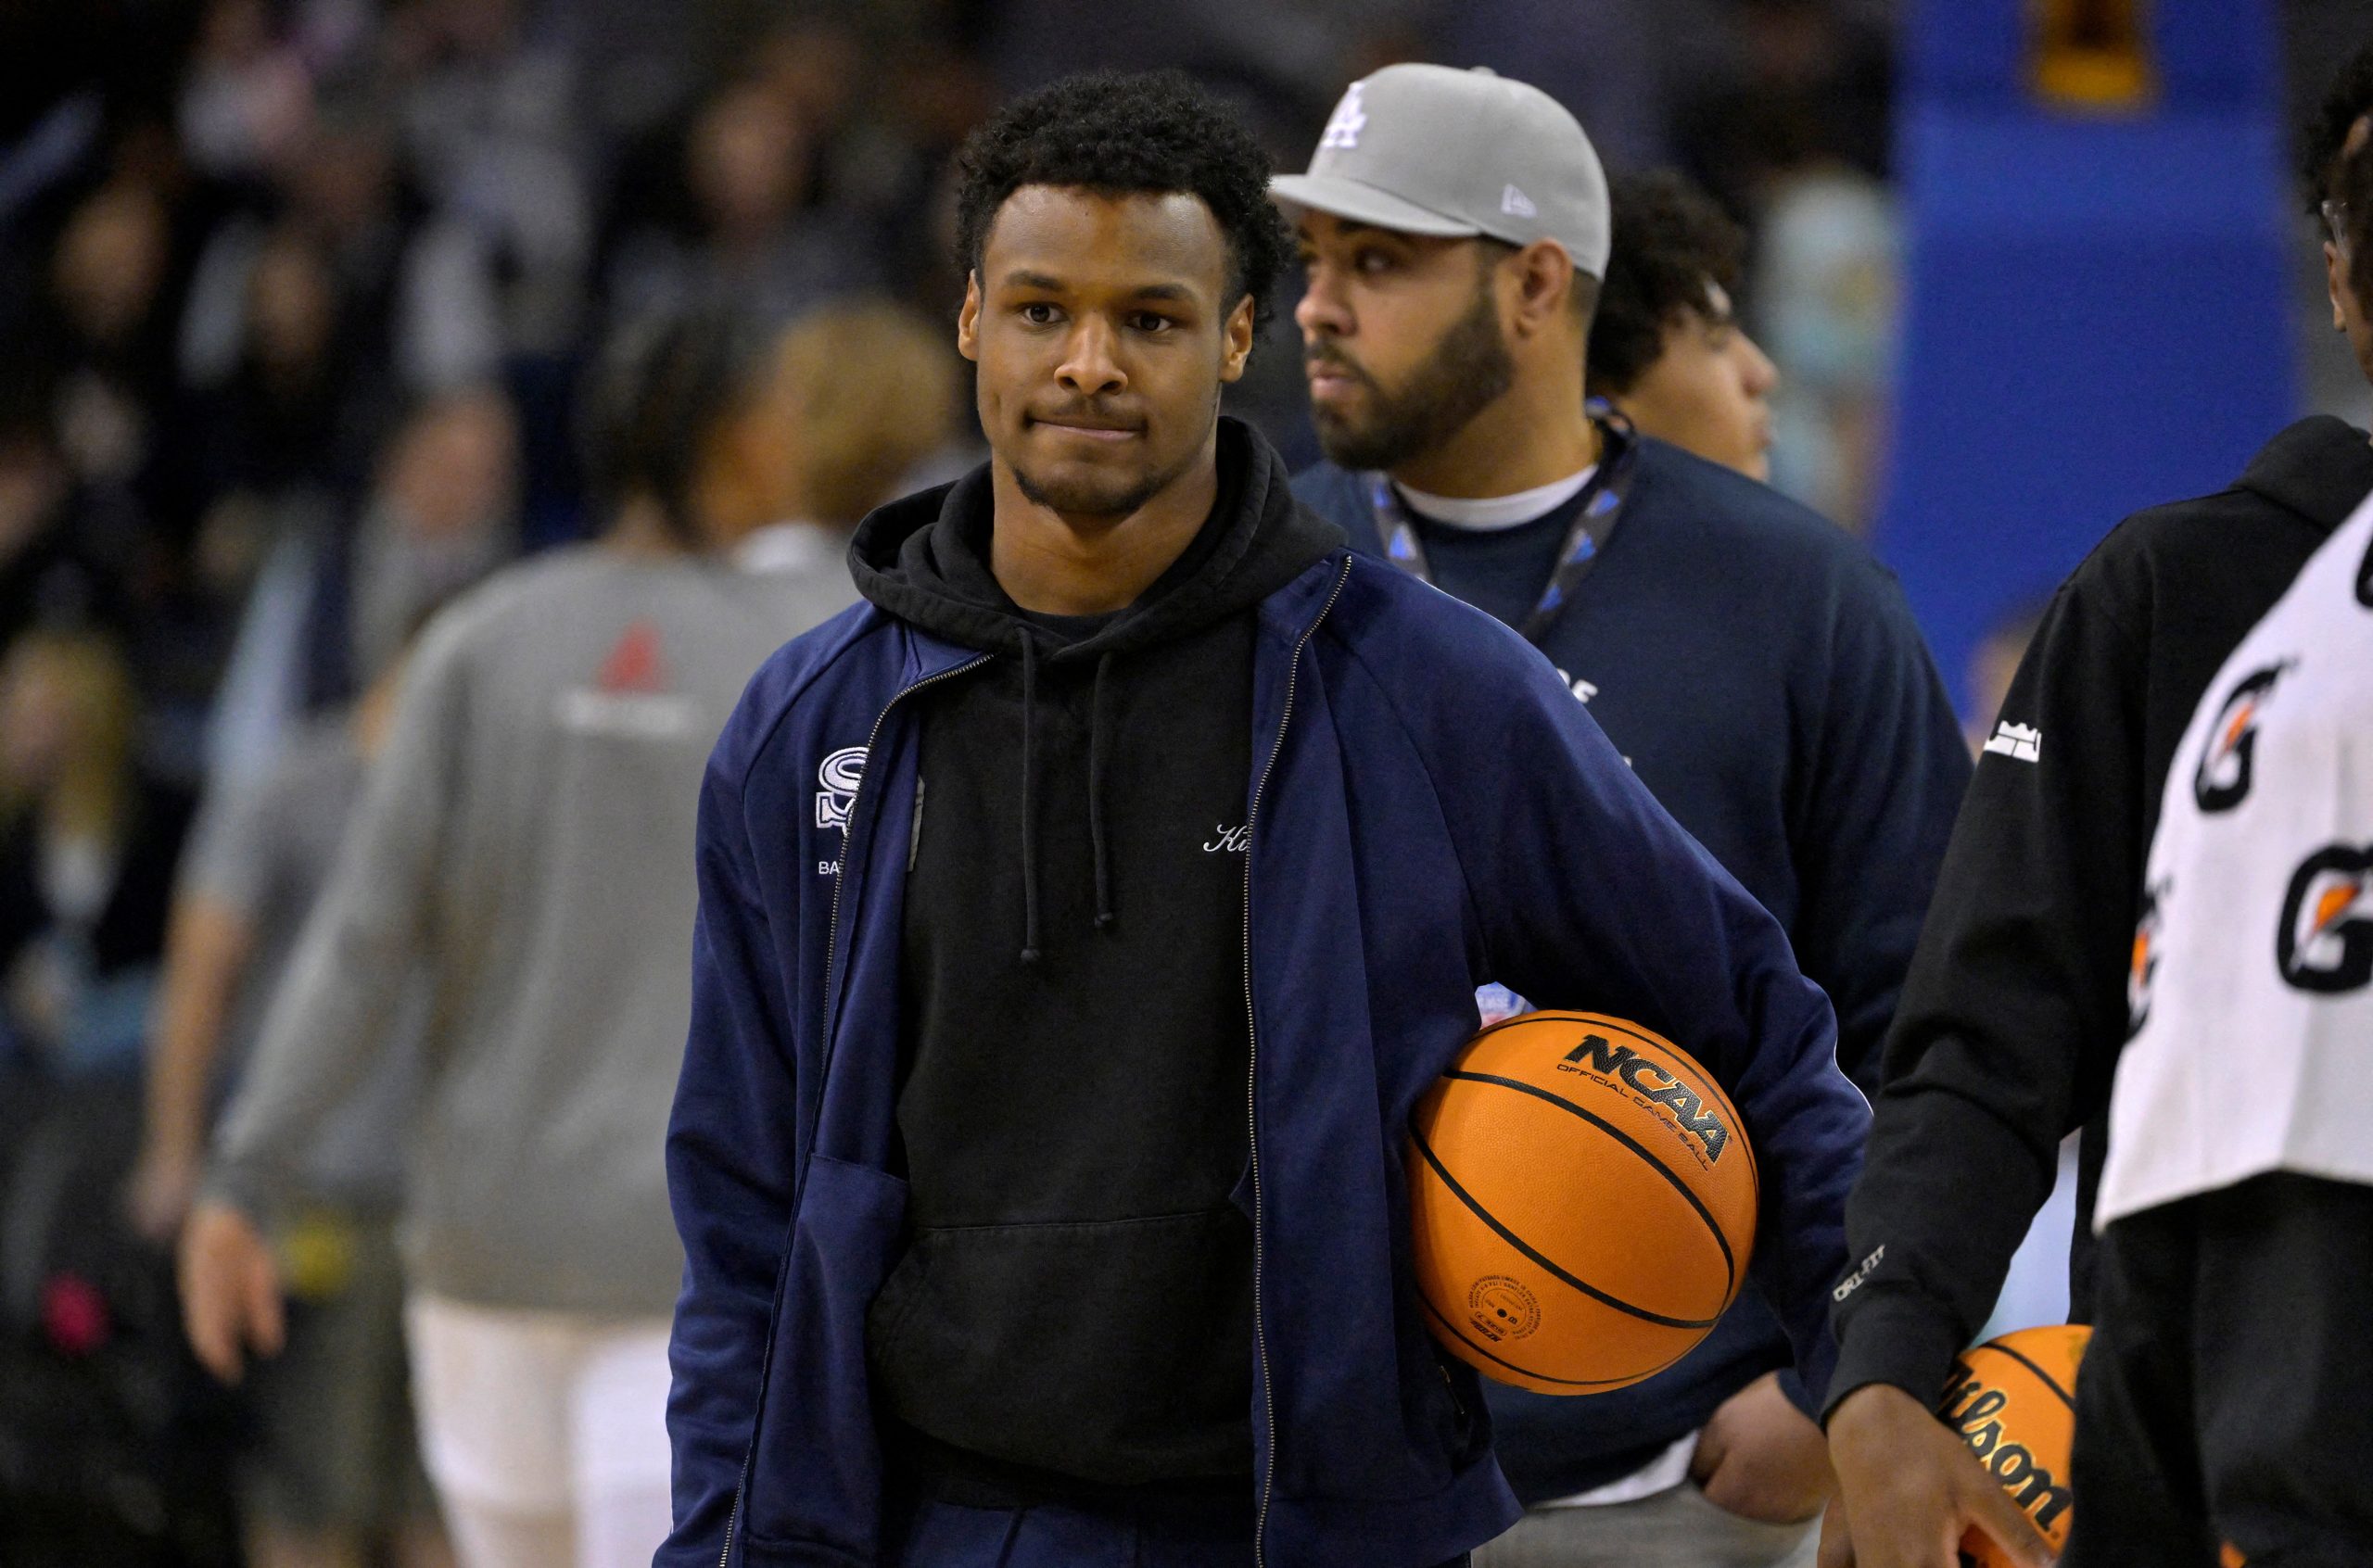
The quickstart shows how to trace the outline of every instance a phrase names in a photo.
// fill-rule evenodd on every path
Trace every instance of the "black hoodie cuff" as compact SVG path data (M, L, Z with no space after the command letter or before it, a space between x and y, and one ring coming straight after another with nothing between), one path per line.
M1968 1343L1949 1313L1939 1305L1915 1296L1877 1297L1860 1304L1845 1333L1821 1419L1824 1427L1846 1396L1872 1383L1899 1387L1924 1405L1933 1407L1944 1393L1952 1365Z

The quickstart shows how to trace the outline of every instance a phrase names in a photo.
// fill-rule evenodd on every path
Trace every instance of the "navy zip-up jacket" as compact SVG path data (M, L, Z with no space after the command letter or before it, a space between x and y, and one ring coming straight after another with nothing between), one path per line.
M1764 1182L1754 1271L1788 1322L1804 1378L1817 1395L1833 1362L1826 1290L1843 1267L1842 1204L1858 1167L1868 1108L1834 1064L1834 1019L1774 921L1653 801L1544 659L1491 619L1381 564L1336 550L1257 605L1246 914L1251 1158L1237 1194L1256 1237L1252 1435L1260 1561L1293 1568L1419 1568L1491 1539L1519 1511L1491 1457L1477 1377L1430 1343L1411 1272L1403 1161L1410 1111L1477 1027L1476 986L1496 979L1544 1006L1589 1007L1639 1019L1691 1049L1738 1104ZM986 660L867 605L794 640L761 668L718 742L701 798L692 1024L667 1149L671 1195L688 1258L671 1351L676 1523L660 1568L875 1563L882 1538L884 1476L866 1360L866 1309L901 1251L905 1187L895 1173L903 880L916 806L918 736L907 694ZM1284 481L1264 447L1255 505Z

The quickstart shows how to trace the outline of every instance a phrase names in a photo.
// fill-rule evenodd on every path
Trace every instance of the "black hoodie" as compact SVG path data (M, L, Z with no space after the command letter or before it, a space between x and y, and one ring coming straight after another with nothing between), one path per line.
M1847 1207L1850 1272L1836 1295L1841 1359L1828 1393L1831 1409L1859 1385L1884 1381L1928 1401L1940 1394L1950 1363L1988 1317L2015 1249L2053 1182L2059 1141L2082 1126L2078 1220L2071 1261L2072 1321L2090 1317L2091 1206L2103 1157L2108 1092L2126 1031L2128 967L2143 895L2142 872L2175 749L2220 665L2338 524L2373 489L2373 445L2343 421L2319 415L2277 436L2228 490L2142 512L2117 526L2058 591L2015 677L1964 804L1888 1037L1867 1162Z
M1251 1232L1233 1195L1249 1161L1243 886L1255 604L1343 542L1292 499L1277 455L1246 425L1222 421L1215 509L1186 553L1130 607L1107 617L1052 618L1016 608L989 570L992 488L987 470L876 512L859 529L850 554L858 588L878 606L932 634L993 658L919 696L921 778L905 900L900 1126L909 1187L909 1249L869 1309L869 1358L906 1473L958 1500L998 1502L1215 1483L1239 1494L1250 1471Z

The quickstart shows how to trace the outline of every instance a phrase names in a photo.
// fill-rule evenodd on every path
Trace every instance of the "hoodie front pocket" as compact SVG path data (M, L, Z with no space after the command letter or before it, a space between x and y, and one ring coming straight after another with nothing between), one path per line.
M1250 1249L1249 1222L1233 1207L1125 1220L972 1226L920 1230L869 1313L868 1338L877 1384L891 1412L929 1437L983 1456L1104 1486L1243 1476L1250 1465Z

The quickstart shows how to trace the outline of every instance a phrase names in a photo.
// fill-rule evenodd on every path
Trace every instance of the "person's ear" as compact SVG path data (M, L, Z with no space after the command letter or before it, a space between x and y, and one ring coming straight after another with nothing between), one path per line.
M978 362L978 328L982 298L977 272L968 272L965 296L957 324L957 347L964 359Z
M1235 383L1244 374L1254 342L1256 310L1254 298L1249 294L1240 299L1226 320L1224 331L1224 353L1220 378L1223 383Z
M1542 239L1523 247L1504 263L1514 270L1516 289L1512 332L1526 337L1539 333L1569 313L1569 297L1577 280L1571 258L1560 244Z

